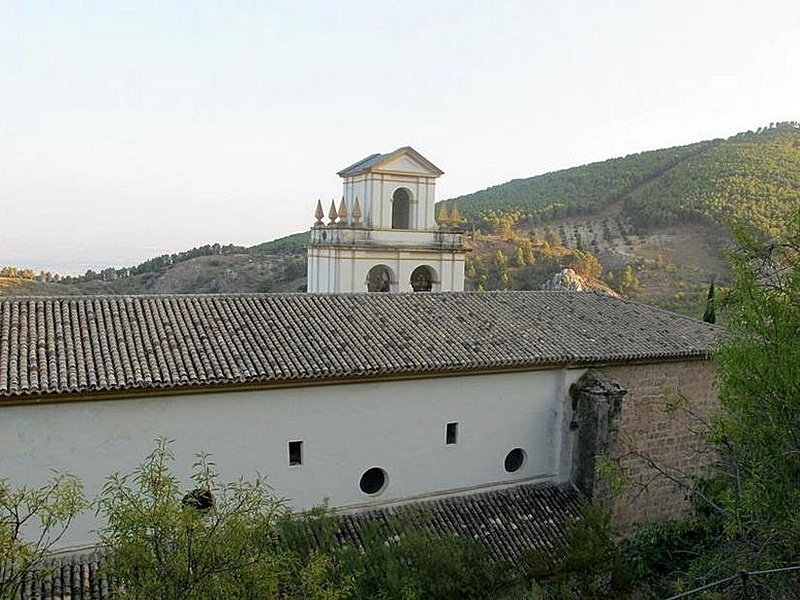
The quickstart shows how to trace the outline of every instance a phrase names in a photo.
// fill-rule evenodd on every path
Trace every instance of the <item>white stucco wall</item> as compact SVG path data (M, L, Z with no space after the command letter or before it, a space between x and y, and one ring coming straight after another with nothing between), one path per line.
M367 275L372 268L378 265L386 265L395 276L392 286L391 292L413 292L410 281L412 272L418 267L424 265L430 267L436 275L436 282L432 291L464 291L465 253L460 250L431 250L408 248L372 247L331 246L308 246L308 275L307 290L312 293L341 293L366 292Z
M295 509L309 508L327 498L332 507L358 506L534 478L566 479L569 458L564 452L569 414L568 387L583 371L573 370L454 377L415 380L119 400L0 407L0 473L15 485L41 485L52 469L69 471L81 477L90 496L97 495L106 476L114 471L130 472L152 449L154 437L163 436L176 439L177 469L186 476L196 451L211 451L225 481L264 474L279 495L289 498ZM358 489L362 472L377 465L388 473L388 486L377 496L366 495ZM93 515L85 514L74 525L63 542L68 547L93 541L90 531L96 527ZM518 472L508 474L502 464L507 453L516 446L525 450L528 459ZM288 441L303 441L303 465L288 465ZM446 423L458 422L458 444L445 445Z
M362 220L366 226L378 229L391 229L392 221L392 200L394 192L401 187L410 191L411 198L409 209L409 229L432 230L436 227L434 211L435 195L435 178L428 175L420 175L416 174L406 175L375 173L368 173L345 178L343 184L344 197L348 210L348 215L352 215L355 198L358 198L362 211ZM352 222L351 217L347 222Z

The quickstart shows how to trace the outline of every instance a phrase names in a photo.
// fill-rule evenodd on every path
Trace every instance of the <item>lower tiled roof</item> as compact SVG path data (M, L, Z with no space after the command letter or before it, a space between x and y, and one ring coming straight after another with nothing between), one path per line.
M101 569L103 557L97 553L88 553L62 556L54 558L43 566L40 571L31 574L23 579L21 588L12 600L107 600L111 598L108 582Z
M531 550L547 553L560 551L566 546L565 527L568 522L579 518L582 496L570 485L545 485L529 483L486 492L398 505L341 515L339 537L343 541L361 545L361 531L365 524L378 521L390 535L397 535L405 525L419 528L440 536L455 534L474 540L486 546L494 558L514 563L525 552Z
M704 356L712 349L720 329L705 323L629 300L593 293L569 292L488 292L480 293L357 294L339 295L289 294L44 297L7 297L0 300L0 397L32 397L103 392L146 393L157 389L316 382L431 373L662 360Z

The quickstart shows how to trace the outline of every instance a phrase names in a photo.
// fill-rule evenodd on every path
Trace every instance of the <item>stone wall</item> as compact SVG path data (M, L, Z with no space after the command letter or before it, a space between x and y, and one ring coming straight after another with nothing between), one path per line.
M677 481L686 481L686 476L702 472L714 458L697 437L718 407L713 364L709 361L686 361L684 362L606 367L600 371L617 382L627 393L621 403L616 444L613 453L626 477L622 492L613 493L610 499L615 523L624 533L634 524L680 518L689 515L690 508L686 498L686 491ZM598 490L608 490L608 485L601 485Z

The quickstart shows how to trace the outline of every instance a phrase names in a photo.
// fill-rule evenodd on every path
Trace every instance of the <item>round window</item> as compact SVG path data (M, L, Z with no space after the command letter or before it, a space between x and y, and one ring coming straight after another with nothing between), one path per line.
M387 478L385 471L378 467L373 467L364 472L360 480L359 487L363 493L373 495L378 493L385 487Z
M508 453L505 458L504 465L505 470L510 473L518 471L524 464L526 456L524 451L520 448L515 448Z

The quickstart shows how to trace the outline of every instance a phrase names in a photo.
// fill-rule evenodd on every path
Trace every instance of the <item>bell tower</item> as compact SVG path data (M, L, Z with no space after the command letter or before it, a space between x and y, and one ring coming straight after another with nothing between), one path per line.
M435 181L443 172L411 147L404 147L387 154L373 154L338 172L343 181L343 196L338 207L332 200L327 216L327 224L322 204L318 202L308 247L308 293L325 293L444 291L463 291L465 255L457 208L453 207L450 215L444 206L436 219L435 213Z

